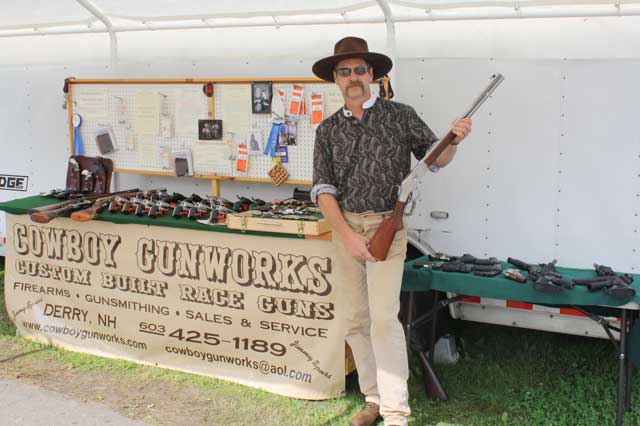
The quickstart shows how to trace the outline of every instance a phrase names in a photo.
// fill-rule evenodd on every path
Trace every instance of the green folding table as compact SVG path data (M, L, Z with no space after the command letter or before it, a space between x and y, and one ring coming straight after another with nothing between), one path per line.
M530 280L521 284L507 278L502 274L492 277L483 277L468 273L445 272L424 267L414 268L416 262L430 263L426 256L406 262L403 275L402 292L408 292L409 300L407 312L404 318L405 329L408 337L417 322L430 318L432 328L429 359L423 352L419 354L424 372L432 372L429 360L433 360L433 350L437 315L437 311L468 296L482 297L558 307L569 307L578 310L603 326L614 345L618 356L618 393L616 425L622 425L625 411L629 411L631 404L631 387L633 364L640 367L640 321L637 321L640 310L640 275L632 275L634 279L632 286L636 291L636 295L625 299L617 299L606 295L603 291L591 292L584 286L578 286L555 294L545 293L535 290ZM414 318L414 295L415 291L436 291L434 308L419 318ZM566 280L596 277L594 270L558 267L557 269ZM427 394L432 397L440 395L441 399L446 399L446 394L439 383L424 383L428 385ZM620 328L615 327L604 320L603 316L616 316L620 318ZM619 344L615 339L610 330L619 331ZM441 293L457 295L440 300ZM503 269L512 268L508 263L502 263Z

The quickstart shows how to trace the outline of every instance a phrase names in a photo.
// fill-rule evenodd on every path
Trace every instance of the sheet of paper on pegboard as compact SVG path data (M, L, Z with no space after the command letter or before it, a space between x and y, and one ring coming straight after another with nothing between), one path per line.
M237 84L214 84L214 103L215 117L209 117L208 99L202 90L202 84L75 84L73 88L74 110L83 117L81 132L86 154L92 156L99 155L95 139L98 129L109 125L113 130L116 150L104 156L113 160L115 168L145 172L167 172L171 170L167 158L170 151L191 148L198 140L198 120L209 119L222 120L223 137L221 143L244 143L247 131L260 131L263 141L267 140L271 127L269 114L253 114L251 110L251 82ZM315 127L310 123L308 114L298 117L295 144L288 146L288 161L286 165L290 180L310 181L312 177L313 150L315 139ZM143 92L158 93L161 104L157 130L150 134L136 134L134 125L136 117L135 104L136 95ZM311 93L322 93L329 99L340 99L341 95L336 85L327 83L303 84L307 114L311 111ZM243 177L269 179L269 172L273 166L272 158L267 155L250 156L248 172ZM211 168L201 167L202 171L223 176L239 176L234 168L223 170L213 164ZM284 90L287 110L294 84L279 84L273 84L273 91ZM226 132L225 119L229 120L233 134ZM336 106L325 105L325 119L330 113L327 109ZM230 145L229 151L233 153L238 150ZM377 85L371 85L372 91L377 92ZM241 96L247 96L244 104Z
M207 97L202 93L200 85L182 84L111 84L107 85L93 84L78 84L73 87L73 97L82 100L86 93L91 93L94 101L85 108L82 102L76 102L74 111L82 116L81 132L86 155L93 156L99 155L94 136L100 127L110 126L114 131L116 151L103 155L114 161L114 167L121 169L156 172L169 171L168 164L161 156L163 149L180 149L189 148L198 138L197 120L208 118ZM135 105L136 95L145 92L157 93L160 99L159 123L168 118L171 124L170 129L161 130L160 125L155 133L136 134L134 126L136 116ZM176 108L185 104L184 99L190 100L188 113L191 124L190 128L184 126L184 111ZM99 116L97 105L105 104L105 112ZM104 95L104 100L99 98Z

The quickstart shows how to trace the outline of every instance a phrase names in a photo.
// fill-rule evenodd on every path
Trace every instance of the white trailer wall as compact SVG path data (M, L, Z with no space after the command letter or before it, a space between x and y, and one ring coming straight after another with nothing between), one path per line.
M609 264L620 270L640 271L638 228L638 214L640 186L640 139L632 130L640 88L636 81L640 68L640 61L622 60L595 61L453 60L414 59L403 62L398 80L407 103L414 105L424 118L435 123L437 133L442 135L452 117L466 109L476 90L483 85L482 79L496 72L504 73L506 80L476 116L473 137L466 142L453 163L435 175L428 174L423 180L417 209L409 224L416 229L427 229L425 239L438 249L454 253L465 251L481 256L516 257L533 261L558 259L559 264L588 267L594 262ZM430 211L448 211L449 219L432 219ZM441 97L433 99L433 92Z
M513 256L536 262L556 258L562 265L587 267L596 260L624 271L640 271L640 196L640 140L633 124L638 96L640 21L634 17L617 18L398 23L394 87L397 100L413 105L440 136L455 117L463 112L496 71L505 75L506 80L477 116L473 133L449 168L424 178L418 207L410 223L435 249L457 253L466 251L478 255ZM69 138L65 110L61 109L64 77L230 77L309 76L312 62L331 53L334 41L347 34L367 37L372 50L385 51L386 40L383 24L245 29L169 31L118 34L119 63L115 69L109 66L107 35L54 36L43 38L0 39L0 47L13 54L0 59L5 68L0 69L0 145L0 173L30 175L30 194L63 185ZM163 187L182 192L209 192L207 181L124 175L117 178L118 187ZM222 182L222 194L232 199L237 194L253 194L266 198L286 195L294 188ZM449 211L450 219L436 220L428 217L432 210ZM0 191L0 201L23 194ZM88 46L82 37L95 39Z

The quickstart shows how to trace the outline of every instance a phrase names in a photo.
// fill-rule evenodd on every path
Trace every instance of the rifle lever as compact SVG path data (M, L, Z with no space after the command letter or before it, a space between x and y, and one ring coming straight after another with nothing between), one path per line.
M407 203L405 207L405 213L404 211L405 216L410 216L413 214L416 204L416 200L420 197L413 195L415 194L411 193L408 198ZM418 191L417 187L414 192L418 192Z

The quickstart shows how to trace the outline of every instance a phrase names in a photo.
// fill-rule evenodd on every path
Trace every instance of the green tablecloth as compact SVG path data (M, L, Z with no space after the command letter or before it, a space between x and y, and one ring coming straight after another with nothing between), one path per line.
M422 267L417 269L412 266L417 261L428 262L427 257L423 257L405 263L402 287L402 291L424 291L435 290L473 296L525 302L544 305L619 306L634 302L640 304L640 275L634 274L634 281L631 286L636 290L636 296L626 299L617 299L609 297L601 291L591 293L585 286L577 286L572 289L556 294L549 294L536 291L530 281L521 284L507 278L501 274L494 277L482 277L472 274L445 272ZM640 368L640 321L638 321L629 333L630 357L636 366ZM558 271L568 280L576 278L588 278L596 276L593 270L558 267ZM503 270L512 267L509 263L502 263Z
M402 291L419 291L436 290L489 298L520 301L539 304L597 306L619 306L631 302L640 303L640 275L633 275L634 279L632 285L638 294L634 297L626 299L617 299L606 296L602 291L590 292L583 286L577 286L572 289L556 294L544 293L534 290L531 281L521 284L507 278L501 274L494 277L482 277L472 274L444 272L425 268L416 269L412 265L417 261L427 262L428 258L424 257L405 263ZM576 278L589 278L597 276L593 270L558 267L558 271L566 279L570 280ZM508 263L503 263L503 269L512 268Z
M94 220L106 221L119 224L133 224L162 226L186 229L190 229L206 231L234 233L250 235L267 236L286 238L301 238L296 235L292 234L260 232L252 231L241 232L240 230L230 229L225 226L218 226L202 224L194 220L183 218L177 219L169 216L153 218L145 217L139 217L131 214L111 213L105 211ZM27 214L28 210L32 208L58 203L61 200L39 196L34 196L14 200L7 202L0 203L0 210L12 214L20 215Z

